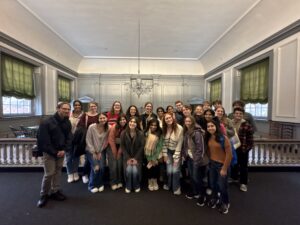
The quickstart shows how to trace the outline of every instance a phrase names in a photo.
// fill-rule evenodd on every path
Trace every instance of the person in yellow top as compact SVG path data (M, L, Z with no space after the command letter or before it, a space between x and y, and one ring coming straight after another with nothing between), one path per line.
M212 189L212 196L208 204L209 207L214 208L218 205L219 212L223 214L227 214L229 209L228 183L228 169L229 169L232 157L231 146L229 139L224 135L222 133L220 129L220 123L216 120L212 120L207 123L207 131L206 135L205 140L207 146L208 154L210 160L209 165L209 178L210 186ZM218 197L218 192L220 193L220 197Z

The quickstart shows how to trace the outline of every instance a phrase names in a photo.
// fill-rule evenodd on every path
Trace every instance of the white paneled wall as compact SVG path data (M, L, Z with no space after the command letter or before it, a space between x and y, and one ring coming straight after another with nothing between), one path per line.
M170 76L172 75L164 76L160 75L146 76L147 78L146 82L153 85L153 90L149 93L145 95L141 95L139 99L130 89L130 75L108 75L100 74L102 75L94 74L81 74L78 78L78 97L89 96L95 99L95 101L99 102L101 106L101 111L106 111L110 109L113 101L120 100L123 106L123 110L126 110L132 104L136 105L138 108L142 108L147 101L153 102L155 110L159 106L163 106L164 108L168 105L174 105L175 100L183 100L185 104L193 97L203 98L204 94L204 85L202 76Z

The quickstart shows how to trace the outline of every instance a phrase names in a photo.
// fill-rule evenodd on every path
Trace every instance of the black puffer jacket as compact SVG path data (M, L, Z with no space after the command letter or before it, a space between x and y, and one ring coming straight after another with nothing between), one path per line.
M39 151L44 152L54 157L58 157L57 156L58 151L62 150L66 151L66 152L71 150L72 142L71 124L68 118L62 118L57 114L59 113L55 113L54 115L45 120L40 124L38 133L37 138L38 147Z

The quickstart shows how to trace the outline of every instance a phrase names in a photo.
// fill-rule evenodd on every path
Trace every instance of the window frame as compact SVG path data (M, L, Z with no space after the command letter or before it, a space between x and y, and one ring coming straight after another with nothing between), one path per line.
M36 94L35 98L30 100L31 102L31 113L27 114L4 114L3 110L2 89L2 79L0 79L0 118L9 118L28 117L37 115L36 110L36 99L40 98L39 93L36 88L37 86L37 72L35 71L39 70L42 66L42 64L35 61L34 60L24 56L11 50L5 48L1 46L0 49L0 73L1 75L2 67L2 55L4 54L18 59L19 60L23 61L26 63L33 65L34 69L33 76L34 88L36 92L35 94ZM10 97L14 97L12 96L7 96Z
M254 115L253 114L253 118L256 120L265 120L263 121L271 120L272 114L272 101L271 101L273 97L273 73L274 55L273 50L272 50L249 60L235 67L234 66L235 74L234 81L233 81L236 87L234 89L235 95L232 95L236 98L232 101L240 99L241 78L241 69L245 68L246 67L259 62L267 58L269 58L269 65L268 84L269 88L268 89L268 113L267 117L262 117Z

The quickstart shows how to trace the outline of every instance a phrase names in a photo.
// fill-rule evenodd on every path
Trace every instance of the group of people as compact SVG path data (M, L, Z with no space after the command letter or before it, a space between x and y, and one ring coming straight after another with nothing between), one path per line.
M105 168L109 167L109 183L112 190L116 190L124 187L125 193L140 192L142 176L146 177L149 191L157 191L161 185L164 190L170 190L174 195L182 194L181 179L189 179L190 188L185 195L190 199L197 198L197 205L217 208L222 214L227 214L230 206L228 191L228 180L240 183L240 190L246 193L248 178L248 154L253 146L253 137L256 127L252 116L244 112L244 104L241 100L233 102L233 112L227 116L220 101L215 101L213 107L208 100L192 109L191 105L183 105L182 101L175 101L176 110L170 105L165 108L158 107L155 115L152 102L146 102L144 106L145 111L140 115L137 106L131 105L124 114L120 100L112 103L111 111L98 113L100 110L97 102L88 103L88 112L82 112L82 103L76 99L73 103L73 112L69 103L59 103L55 114L41 123L37 138L39 151L43 152L44 166L44 176L42 182L38 207L45 206L49 198L61 201L66 198L60 189L60 180L64 157L66 157L66 165L68 177L68 183L79 181L78 169L80 156L84 154L85 162L82 171L82 183L88 183L88 190L92 193L103 192L105 187ZM236 135L239 139L240 143L237 149L232 148L231 138ZM231 163L234 151L237 155L237 163Z

